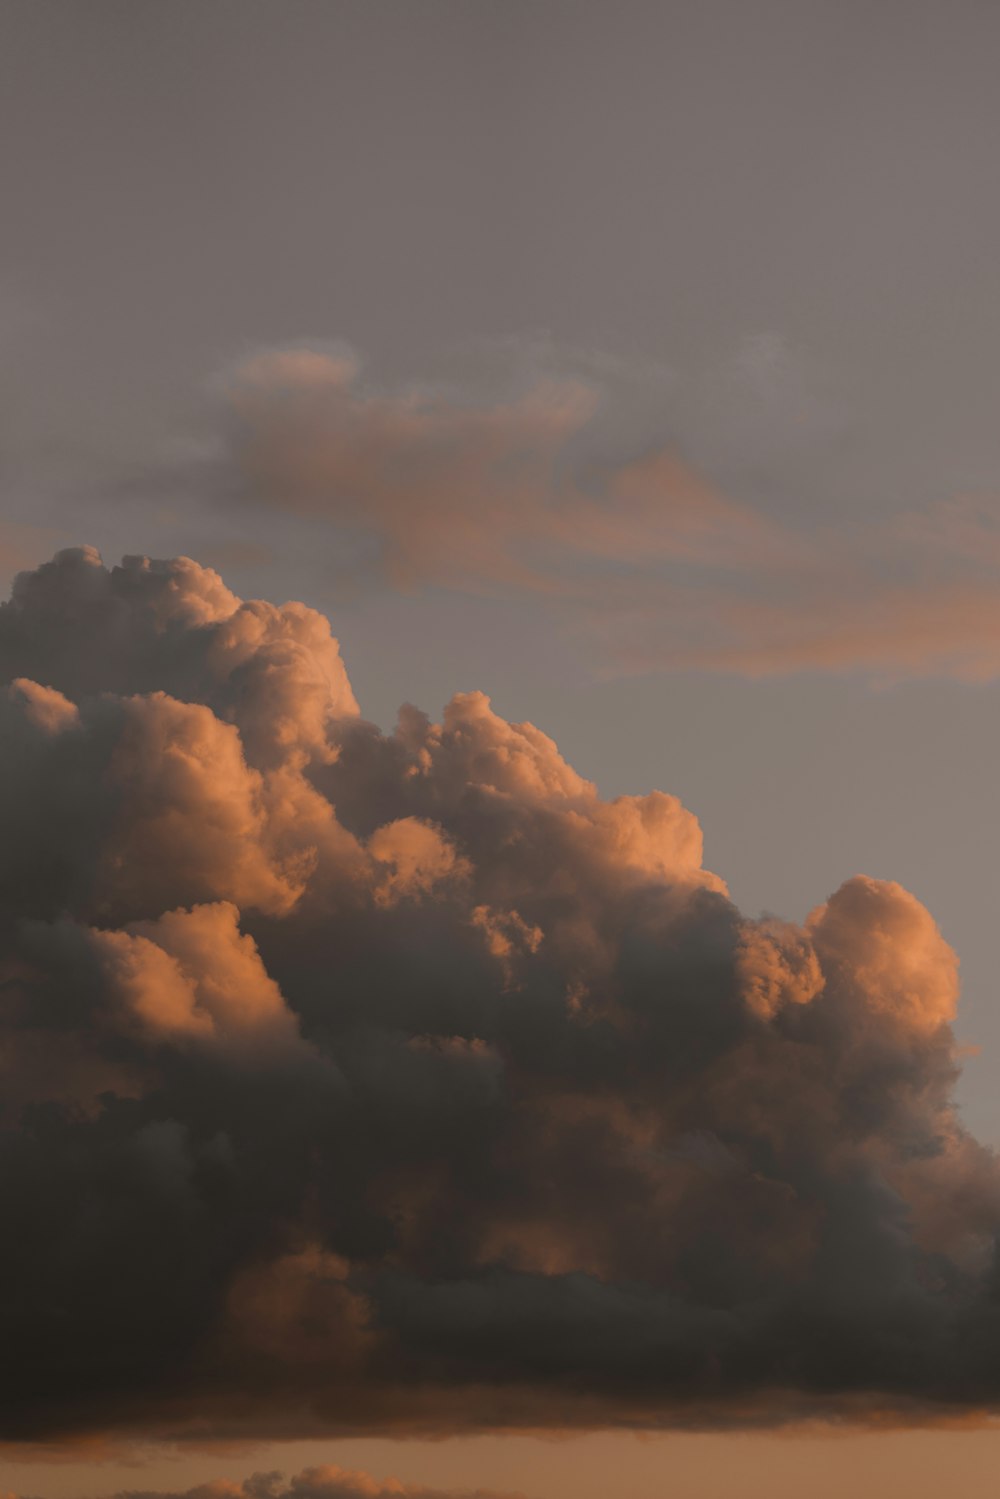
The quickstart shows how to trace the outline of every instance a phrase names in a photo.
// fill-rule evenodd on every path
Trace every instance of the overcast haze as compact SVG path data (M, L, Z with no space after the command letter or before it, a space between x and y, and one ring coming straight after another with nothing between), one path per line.
M579 965L558 947L550 876L509 869L455 786L498 787L471 750L532 766L504 785L518 829L541 793L562 797L546 847L582 869L576 922L621 945L621 984L642 986L635 908L618 907L637 872L716 898L718 875L747 919L769 911L797 924L842 890L809 929L832 994L889 985L890 959L861 958L859 875L898 883L927 907L960 959L958 1116L987 1148L1000 1144L995 966L1000 557L997 6L985 3L903 3L353 0L0 0L0 563L5 585L66 547L96 546L110 568L125 556L189 557L222 573L234 602L197 573L172 574L178 632L210 626L250 673L150 646L161 575L101 574L91 553L39 578L0 633L5 677L33 678L68 701L15 694L10 777L46 774L83 796L97 765L160 764L158 745L195 745L223 782L233 745L205 720L94 704L93 693L166 693L238 727L248 767L221 823L251 851L241 869L164 848L162 869L127 893L109 872L137 854L149 788L128 792L134 834L77 820L31 833L34 864L3 866L9 896L30 922L77 921L98 968L114 950L180 963L195 929L156 925L174 907L204 909L268 1023L328 1039L293 946L328 961L295 857L317 846L326 922L347 886L370 902L356 930L390 932L402 961L424 962L406 900L440 901L426 919L470 984L577 984ZM750 1450L765 1493L820 1492L817 1463L863 1494L883 1492L882 1463L917 1496L964 1467L962 1494L986 1494L996 1438L933 1431L843 1438L678 1435L639 1449L625 1435L577 1436L562 1445L470 1435L482 1412L455 1413L458 1441L395 1446L382 1433L298 1430L284 1406L264 1435L310 1440L223 1460L213 1452L139 1470L0 1464L3 1487L49 1499L128 1491L179 1493L206 1479L337 1465L433 1486L580 1499L630 1473L622 1492L708 1494ZM876 1159L943 1139L968 1194L934 1249L973 1275L970 1242L993 1222L986 1156L955 1142L946 1051L926 1031L950 1019L951 969L901 895L879 896L881 931L908 931L937 980L906 980L906 1043L864 1040L897 1087ZM471 1367L554 1404L540 1424L588 1425L552 1373L514 1356L491 1321L472 1351L443 1315L375 1282L385 1324L417 1369L431 1344L457 1389ZM996 1400L993 1365L979 1346L942 1397L937 1377L969 1334L914 1303L901 1318L928 1365L904 1377L886 1352L880 1387L922 1411L942 1398L962 1414ZM575 1267L616 1284L653 1275L629 1245L606 1244L573 1193L518 1233L519 1274ZM620 1308L603 1323L598 1424L639 1424L654 1397L627 1363L630 1324ZM746 1264L719 1266L710 1296L764 1295L778 1271L756 1228L799 1242L774 1203L745 1202ZM447 1264L421 1239L406 1272L448 1278L498 1240L489 1187ZM687 1328L750 1407L771 1386L771 1344L749 1359ZM517 1055L533 1090L542 1040L487 1007L465 1039ZM376 1177L407 1128L435 1143L449 1121L424 1118L417 1078L363 1167ZM22 1441L89 1427L68 1374L44 1419L26 1394ZM329 617L350 683L313 622L237 611L238 599L297 600ZM785 1042L814 1011L810 962L786 933L781 981L799 993ZM118 1032L86 1057L87 1088L134 1087ZM395 717L405 701L438 718L453 693L489 693L497 718L464 697L440 742ZM359 709L386 737L338 727L333 767L309 671L319 672L341 719ZM715 1040L732 1067L745 1042L721 980L709 979ZM698 906L683 942L744 953L719 907ZM72 775L21 737L56 725L89 747ZM352 1197L330 1254L366 1257L379 1234ZM869 1100L821 1015L814 1040L860 1114ZM688 1127L745 1143L749 1109L729 1098ZM656 790L678 797L704 830L704 876L678 810L610 799ZM783 1011L761 974L776 965L768 923L749 980L758 1018ZM511 737L522 719L537 725L605 800L583 791L546 748ZM383 1492L315 1474L292 1482L291 1499ZM192 1101L203 1082L169 1067L183 1129L209 1128ZM387 1428L405 1424L382 1366L361 1361ZM824 1136L805 1175L832 1204L835 1145ZM321 835L297 754L345 826ZM847 1270L811 1316L843 1296L857 1314L872 1286ZM910 1163L903 1193L918 1219L939 1187ZM133 645L85 614L96 597L127 613ZM863 1405L866 1379L839 1345L829 1364ZM233 1248L222 1224L208 1231L206 1286ZM224 1385L220 1426L263 1396ZM613 1151L599 1191L631 1211ZM231 1132L254 1137L249 1105L233 1083ZM71 939L62 932L44 962L55 993ZM286 1211L273 1160L253 1188ZM795 1394L827 1401L826 1374L805 1372ZM190 1030L230 1025L196 997ZM432 779L422 801L405 780L408 755ZM144 1386L139 1427L170 1423ZM828 1208L877 1235L863 1202ZM780 1078L779 1052L764 1049L756 1079ZM785 1350L787 1308L760 1338ZM267 697L269 671L284 672L288 697ZM469 930L499 965L489 981ZM26 838L16 788L4 804ZM501 1133L513 1162L525 1139Z

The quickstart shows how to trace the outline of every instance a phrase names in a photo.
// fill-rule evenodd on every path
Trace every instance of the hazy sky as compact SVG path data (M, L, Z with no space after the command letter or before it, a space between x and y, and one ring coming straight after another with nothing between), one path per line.
M898 881L927 904L961 958L960 1040L972 1046L958 1094L970 1128L1000 1145L993 940L999 892L995 782L1000 666L1000 400L996 75L1000 10L978 0L719 0L685 4L634 0L170 0L5 0L0 5L0 474L0 561L7 579L66 545L94 544L105 557L188 554L219 569L239 595L301 600L329 614L363 713L388 730L405 700L437 716L453 691L484 690L505 719L536 722L605 796L665 789L698 815L706 857L743 909L800 920L854 873ZM543 1499L607 1492L612 1464L635 1465L623 1492L709 1495L724 1473L766 1471L768 1494L882 1492L888 1452L915 1496L950 1484L973 1496L995 1439L944 1434L830 1439L684 1437L640 1447L622 1436L510 1449L512 1465L453 1447L329 1444L326 1460L428 1483L522 1489ZM116 1488L155 1489L321 1460L275 1450L247 1458L185 1457L182 1478L0 1465L11 1490L72 1498ZM648 494L669 496L669 524L649 509ZM372 454L390 455L367 489Z

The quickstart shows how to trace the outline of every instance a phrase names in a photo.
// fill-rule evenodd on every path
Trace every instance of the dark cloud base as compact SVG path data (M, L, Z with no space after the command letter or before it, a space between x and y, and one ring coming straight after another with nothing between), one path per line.
M0 1182L6 1230L0 1241L0 1438L50 1441L90 1430L197 1437L562 1426L766 1425L816 1416L855 1420L950 1418L995 1406L1000 1392L1000 1300L995 1245L1000 1205L996 1159L963 1130L954 1110L956 962L925 909L899 886L856 876L799 926L743 919L702 864L698 822L667 794L602 801L537 728L505 723L479 693L455 697L439 725L407 706L391 736L362 720L326 621L303 606L240 603L213 573L185 560L106 567L85 548L21 576L0 614L2 805L0 960Z

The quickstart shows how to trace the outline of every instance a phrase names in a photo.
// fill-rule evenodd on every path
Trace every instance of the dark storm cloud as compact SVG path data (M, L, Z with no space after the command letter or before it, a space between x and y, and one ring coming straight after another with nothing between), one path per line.
M856 876L799 926L743 918L702 863L699 824L663 792L602 801L537 727L504 722L481 693L457 695L438 724L408 706L391 736L362 720L325 620L303 606L243 603L191 560L106 567L86 548L20 577L1 615L3 853L0 1187L9 1232L1 1239L3 1437L22 1440L102 1430L200 1436L530 1426L776 1423L806 1414L944 1413L993 1405L1000 1396L1000 1325L994 1243L1000 1212L1000 1175L955 1115L957 962L924 907L898 885Z

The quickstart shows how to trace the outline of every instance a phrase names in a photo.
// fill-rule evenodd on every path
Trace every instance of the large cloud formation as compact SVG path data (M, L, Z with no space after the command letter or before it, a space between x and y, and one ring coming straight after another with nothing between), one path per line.
M21 575L0 614L2 961L0 1179L6 1229L0 1241L0 1437L27 1442L94 1430L196 1437L583 1425L729 1424L993 1407L1000 1398L1000 1178L993 1156L964 1132L952 1106L957 961L924 908L900 886L856 876L799 926L743 918L702 863L697 820L666 793L602 801L537 727L504 722L477 692L456 696L438 724L407 706L390 736L362 719L326 621L304 606L243 603L194 561L129 558L110 571L85 547Z

